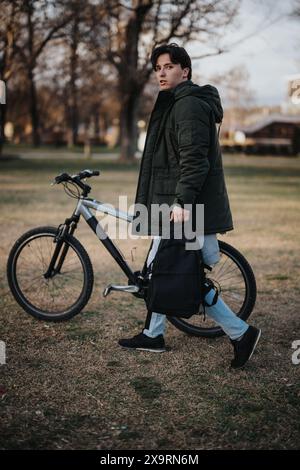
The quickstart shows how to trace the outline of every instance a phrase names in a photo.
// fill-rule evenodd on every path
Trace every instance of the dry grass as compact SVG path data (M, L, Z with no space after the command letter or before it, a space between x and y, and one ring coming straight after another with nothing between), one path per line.
M51 189L48 183L64 166L64 162L4 162L0 166L1 218L1 338L7 344L7 364L0 367L1 439L0 447L4 449L157 449L297 449L300 443L299 410L299 381L300 367L291 363L291 342L300 338L298 311L299 305L299 199L300 159L234 156L225 158L228 185L236 229L222 238L242 251L253 265L258 285L258 299L251 321L262 328L263 336L257 351L245 370L233 371L229 368L232 350L226 337L213 340L188 337L169 324L166 338L171 351L163 354L139 353L122 350L117 343L118 338L129 336L141 330L144 321L145 309L142 301L126 294L114 293L104 301L102 291L108 282L124 282L124 277L103 249L87 226L82 223L76 234L90 253L96 275L94 291L89 304L81 314L66 323L53 324L37 321L22 311L9 294L5 274L7 255L12 244L25 230L40 225L56 225L69 215L75 203L59 189ZM109 165L100 164L104 169L102 176L93 183L93 196L99 199L115 204L119 193L127 194L132 203L137 181L137 171L132 168L112 170ZM138 246L133 268L140 269L149 245L147 240L120 240L119 245L129 260L132 246ZM85 165L78 161L69 170L74 171Z

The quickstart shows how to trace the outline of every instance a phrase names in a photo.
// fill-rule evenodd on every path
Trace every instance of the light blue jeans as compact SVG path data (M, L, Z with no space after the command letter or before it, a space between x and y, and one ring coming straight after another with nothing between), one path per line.
M205 308L206 314L215 321L233 341L243 335L247 329L249 325L244 321L235 315L231 310L219 296L215 305ZM211 266L217 263L220 259L219 247L216 234L197 237L202 248L202 254L204 263ZM152 312L150 322L143 332L146 335L153 338L161 334L164 335L166 327L166 315L156 312ZM160 240L160 236L155 236L153 239L153 244L147 259L147 267L152 262L157 252ZM208 304L211 304L215 292L212 288L206 295L205 299Z

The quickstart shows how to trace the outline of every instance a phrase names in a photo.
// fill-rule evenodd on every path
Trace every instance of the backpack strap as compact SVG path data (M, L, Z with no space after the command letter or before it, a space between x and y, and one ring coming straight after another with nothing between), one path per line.
M152 238L150 246L147 253L143 267L141 273L142 276L146 276L145 275L147 271L147 261L148 257L153 245L153 238Z

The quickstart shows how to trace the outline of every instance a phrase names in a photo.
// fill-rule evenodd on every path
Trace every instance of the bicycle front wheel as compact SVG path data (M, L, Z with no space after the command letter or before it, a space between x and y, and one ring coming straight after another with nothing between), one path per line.
M12 248L7 263L7 277L12 294L20 306L29 314L39 319L50 321L60 321L67 320L80 312L88 302L93 289L93 269L88 255L81 243L73 236L67 235L62 244L58 247L56 238L57 228L53 227L39 227L27 232L18 239ZM55 265L49 276L47 273L56 248Z
M217 288L222 299L237 316L245 320L249 317L254 307L256 299L256 283L254 274L252 269L245 257L236 249L230 245L222 241L218 241L220 252L220 261L205 275L211 279ZM203 315L195 315L188 319L176 317L167 317L170 322L177 328L193 336L212 337L217 337L225 334L221 327L216 325L207 315L205 321Z

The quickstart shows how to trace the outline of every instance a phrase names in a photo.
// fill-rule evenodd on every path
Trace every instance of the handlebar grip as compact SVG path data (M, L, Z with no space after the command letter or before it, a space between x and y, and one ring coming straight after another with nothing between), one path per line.
M80 179L89 178L93 176L97 176L101 173L97 170L93 170L88 169L81 171L78 175Z
M55 177L55 183L58 184L64 181L66 181L71 177L67 174L69 173L63 173Z

